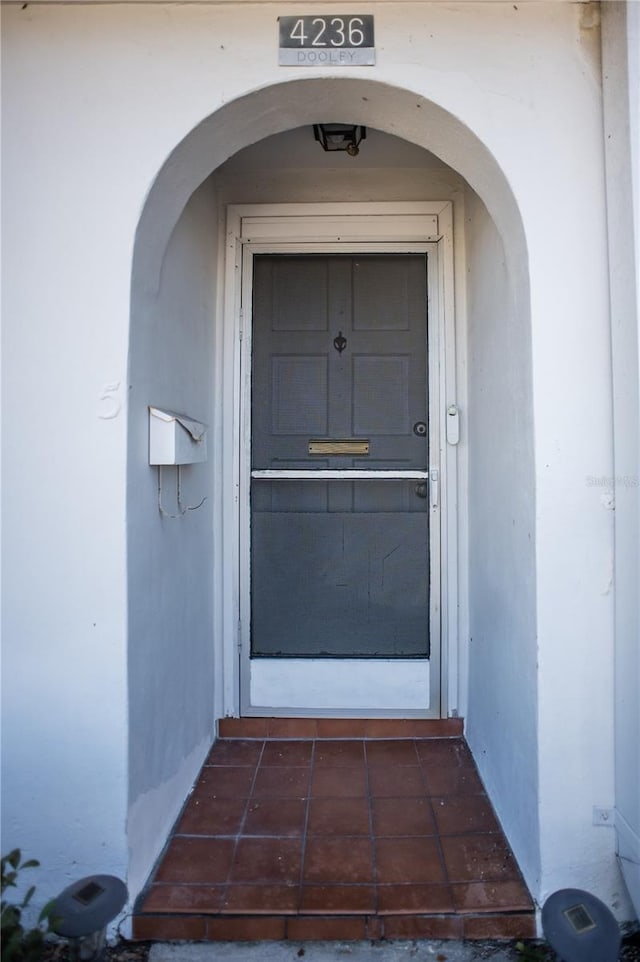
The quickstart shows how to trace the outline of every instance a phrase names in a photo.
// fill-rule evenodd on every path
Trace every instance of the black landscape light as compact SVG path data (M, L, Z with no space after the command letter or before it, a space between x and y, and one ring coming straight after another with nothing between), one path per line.
M612 913L604 903L586 891L575 889L564 889L556 892L547 899L542 910L541 919L544 935L554 950L564 962L614 962L618 959L621 945L621 936L619 927Z
M93 960L99 957L104 946L107 925L115 918L126 904L128 893L125 883L116 877L109 875L93 875L81 879L68 886L54 901L52 909L52 928L55 933L70 940L75 958L79 960Z
M346 151L348 155L354 157L358 155L360 142L366 138L366 126L331 123L329 124L317 124L313 125L315 139L320 143L325 151Z

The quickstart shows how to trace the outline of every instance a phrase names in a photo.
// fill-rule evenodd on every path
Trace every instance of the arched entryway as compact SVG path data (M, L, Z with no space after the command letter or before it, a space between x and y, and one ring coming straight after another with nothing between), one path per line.
M439 158L431 177L415 178L413 200L450 200L453 205L455 337L444 360L457 378L462 425L455 457L456 583L443 599L451 624L443 657L448 708L466 717L468 741L482 757L484 779L505 792L496 800L526 874L535 875L537 825L534 765L525 782L517 778L519 746L535 744L535 673L527 672L530 689L522 692L510 739L502 740L487 709L487 698L513 706L512 687L525 665L535 664L534 556L526 532L532 530L533 496L529 298L526 241L516 202L496 159L468 127L437 105L411 91L364 80L316 78L271 86L234 101L207 118L177 146L155 179L140 219L133 261L130 362L129 533L130 838L132 890L141 886L210 743L215 718L232 713L238 703L232 662L236 659L239 545L234 516L238 487L236 444L240 391L225 345L229 290L224 290L226 206L254 202L309 202L318 188L306 168L281 149L283 176L248 173L240 152L250 148L258 165L262 142L285 148L286 138L318 121L357 122L379 132L381 153L398 137L417 169L428 167L427 157ZM172 468L150 473L144 452L149 404L187 413L208 424L209 460L182 472L179 504ZM408 183L391 151L383 177L371 175L355 185L348 170L322 179L322 198L332 202L396 200ZM161 517L157 504L178 518ZM516 627L517 645L508 643Z

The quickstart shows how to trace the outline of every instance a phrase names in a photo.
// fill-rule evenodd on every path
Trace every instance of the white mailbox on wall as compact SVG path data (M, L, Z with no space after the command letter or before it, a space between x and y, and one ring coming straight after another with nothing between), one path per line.
M149 411L149 465L183 465L207 461L206 425L188 416L150 406Z

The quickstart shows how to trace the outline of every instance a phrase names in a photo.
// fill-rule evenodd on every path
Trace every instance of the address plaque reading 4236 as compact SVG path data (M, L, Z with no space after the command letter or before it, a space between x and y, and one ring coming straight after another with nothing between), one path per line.
M331 15L322 16L284 16L279 18L279 64L284 66L353 65L375 65L374 26L372 15Z

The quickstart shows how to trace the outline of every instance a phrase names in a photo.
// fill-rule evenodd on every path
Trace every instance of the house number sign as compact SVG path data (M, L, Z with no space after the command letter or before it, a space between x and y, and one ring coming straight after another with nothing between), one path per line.
M333 14L320 16L284 16L279 18L279 66L350 66L375 64L374 29L374 15L340 15Z

